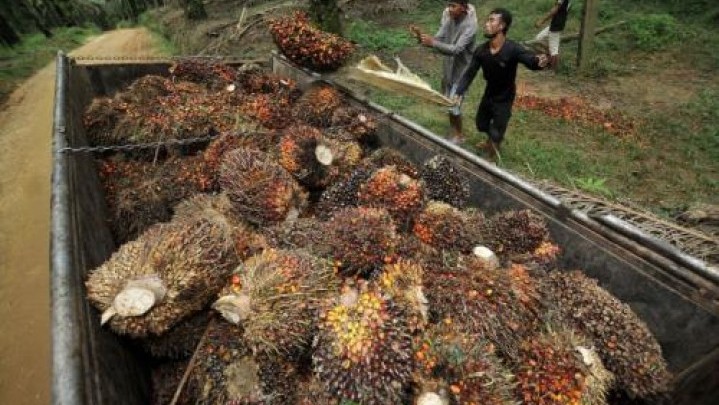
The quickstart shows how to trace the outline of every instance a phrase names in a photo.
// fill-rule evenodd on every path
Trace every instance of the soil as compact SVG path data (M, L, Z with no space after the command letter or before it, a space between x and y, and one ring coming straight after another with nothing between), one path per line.
M51 159L51 141L55 79L55 64L51 63L28 80L14 92L0 110L0 173L4 173L0 180L0 317L3 331L0 335L0 404L46 404L50 402L51 338L50 324L49 247ZM153 41L151 35L144 28L113 31L97 37L70 54L74 56L152 56Z

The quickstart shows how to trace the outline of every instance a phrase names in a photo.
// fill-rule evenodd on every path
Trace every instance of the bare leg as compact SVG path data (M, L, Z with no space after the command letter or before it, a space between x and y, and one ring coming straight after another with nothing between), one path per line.
M461 115L454 115L450 113L449 115L449 119L451 127L451 140L456 143L459 143L463 141L462 124L462 119Z

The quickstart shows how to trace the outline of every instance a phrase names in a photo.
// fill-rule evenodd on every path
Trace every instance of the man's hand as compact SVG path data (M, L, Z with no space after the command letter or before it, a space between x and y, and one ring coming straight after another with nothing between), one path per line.
M463 99L463 96L461 95L454 95L450 97L450 99L455 107L461 104Z
M537 57L539 67L544 68L548 65L549 58L548 57L546 54L538 54Z
M537 28L542 28L543 24L544 26L544 21L543 19L541 20L537 20L534 25L536 29Z
M420 40L421 44L425 46L432 47L434 44L434 38L431 36L426 34L422 34L420 38Z

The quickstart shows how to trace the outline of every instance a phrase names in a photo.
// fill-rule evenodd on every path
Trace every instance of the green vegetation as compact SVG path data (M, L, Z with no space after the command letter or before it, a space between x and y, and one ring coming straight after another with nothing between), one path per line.
M161 54L168 55L177 55L180 53L177 46L169 39L170 33L167 27L160 23L157 19L157 14L151 11L148 11L143 13L139 16L138 23L141 26L148 28L153 35L153 39L155 43L155 46Z
M395 53L402 49L415 43L415 41L409 34L406 29L384 29L377 24L372 22L360 20L355 20L350 23L346 29L346 37L359 45L364 52L372 52L383 51L390 54Z
M22 36L21 42L13 47L0 47L0 104L8 96L17 85L53 60L59 50L68 51L84 43L87 38L100 32L96 27L73 27L69 28L59 28L52 30L52 37L46 38L41 32Z
M596 56L590 60L590 68L581 74L574 68L577 42L562 43L562 65L557 75L529 72L520 67L519 87L550 88L552 97L575 96L594 102L600 100L619 111L637 127L633 136L617 136L606 131L599 125L550 117L540 111L527 111L516 107L498 165L537 180L548 179L562 185L605 197L633 200L661 214L695 202L719 203L719 89L719 79L716 72L719 67L719 27L716 23L719 12L710 0L681 1L640 0L633 2L608 0L601 3L599 26L627 20L627 25L596 36ZM349 83L360 88L368 98L442 135L449 131L445 109L414 99ZM513 11L515 16L509 37L519 40L530 39L538 32L533 22L551 7L551 2L544 0L491 0L478 5L479 25L492 8L501 6ZM392 30L400 33L408 23L418 24L425 32L435 32L444 2L424 0L415 11L401 14L378 27L386 33L382 38L383 43L398 43L402 37L390 38ZM398 52L407 65L437 88L441 70L441 57L412 43ZM464 107L465 149L477 151L476 144L485 138L474 129L474 112L485 86L480 72L465 98ZM581 4L577 3L571 12L565 33L579 32Z

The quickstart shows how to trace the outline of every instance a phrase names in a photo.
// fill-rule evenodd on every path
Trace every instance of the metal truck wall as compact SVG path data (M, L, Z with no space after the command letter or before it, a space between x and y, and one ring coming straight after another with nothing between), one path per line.
M82 121L82 113L93 97L119 81L114 77L107 81L98 79L91 69L78 69L65 57L59 56L57 62L57 75L53 150L54 156L52 205L51 266L53 355L52 400L54 404L72 405L89 404L147 404L149 400L149 369L122 338L100 326L98 312L91 308L85 297L84 281L88 271L103 263L115 249L106 221L106 207L92 155L60 152L63 147L83 146L87 144ZM141 75L140 71L132 70L133 76Z
M670 404L719 404L719 317L716 303L700 294L693 284L667 273L666 269L677 265L648 251L641 257L636 254L641 248L620 235L610 233L585 218L562 207L561 203L508 174L380 107L372 106L381 116L380 123L381 143L399 150L417 164L439 152L453 160L470 181L472 203L489 212L518 208L533 208L547 218L552 236L564 249L562 260L566 268L578 268L598 280L602 286L631 306L648 325L659 341L672 371L676 373L676 390ZM55 170L53 178L53 307L54 364L53 390L55 404L147 403L149 396L149 376L140 356L136 355L122 339L99 327L98 314L87 305L84 292L84 274L108 258L114 249L105 220L105 208L96 172L89 157L76 154L68 155L55 152ZM56 109L55 150L64 146L80 146L86 143L80 115L94 96L112 94L138 77L148 74L167 74L168 63L76 66L64 58L59 58L58 69L66 77L59 79ZM273 70L307 85L321 77L298 70L280 58L272 57Z

